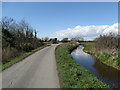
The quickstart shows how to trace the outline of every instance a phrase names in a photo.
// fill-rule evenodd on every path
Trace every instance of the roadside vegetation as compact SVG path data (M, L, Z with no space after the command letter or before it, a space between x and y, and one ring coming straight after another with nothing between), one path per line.
M39 47L44 45L45 44L41 41L39 40L41 39L37 38L37 31L30 26L25 20L21 20L21 21L17 23L14 19L5 17L3 17L2 20L2 61L3 63L7 62L12 58L22 54L22 53L29 52Z
M119 42L118 41L120 38L112 35L105 35L107 36L103 35L105 36L101 36L94 41L96 42L82 42L81 44L85 47L84 50L85 52L90 53L94 55L96 57L103 63L113 67L120 70L120 55L118 50L119 44L118 44Z
M38 48L37 48L29 52L26 52L22 53L19 55L15 57L10 59L4 63L3 62L2 69L3 70L4 70L9 67L18 62L24 59L30 55L43 48L45 47L40 47Z
M61 87L64 88L109 88L109 86L96 78L92 73L83 67L79 65L79 64L75 62L71 56L71 53L73 50L74 49L79 45L77 44L78 45L74 44L63 44L59 45L56 49L55 55L56 55L57 64L60 78Z
M6 69L8 67L21 60L38 50L48 45L48 44L50 45L52 43L57 43L57 38L55 38L49 39L48 37L42 38L38 38L37 35L37 30L32 27L29 23L24 20L19 21L21 22L16 22L14 19L6 17L3 17L2 20L1 25L2 23L2 53L0 52L2 55L2 69Z

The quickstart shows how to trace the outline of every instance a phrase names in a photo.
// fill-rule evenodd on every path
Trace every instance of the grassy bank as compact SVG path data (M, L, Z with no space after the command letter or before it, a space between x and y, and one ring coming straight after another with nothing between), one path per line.
M94 53L95 49L94 51L95 43L93 42L81 42L83 43L79 43L81 44L85 47L84 50L86 52L90 53Z
M40 47L36 49L35 49L30 52L25 52L20 54L20 55L13 58L12 58L3 64L2 65L2 70L5 70L7 68L20 61L32 54L41 49L45 47Z
M56 54L55 52L58 68L60 79L62 89L63 88L109 88L109 86L104 83L96 78L92 73L91 75L91 72L87 70L83 67L76 63L75 60L74 61L70 54L71 52L71 51L76 47L69 44L63 44L59 46L56 49Z
M120 55L116 54L108 53L110 52L105 52L101 53L101 52L95 50L95 43L93 42L82 42L84 43L80 43L85 47L84 50L85 52L93 54L94 56L98 58L98 60L99 60L103 63L109 66L111 66L115 68L120 70Z

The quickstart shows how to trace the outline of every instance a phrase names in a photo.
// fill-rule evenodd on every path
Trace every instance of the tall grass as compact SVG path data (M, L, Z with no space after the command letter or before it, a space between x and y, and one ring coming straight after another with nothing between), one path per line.
M8 61L9 59L19 55L20 53L17 49L8 47L6 49L5 47L2 51L2 62L4 63Z
M2 70L6 69L7 68L20 61L32 54L37 51L45 47L40 47L38 48L37 48L29 52L24 52L17 56L9 59L5 62L2 64Z

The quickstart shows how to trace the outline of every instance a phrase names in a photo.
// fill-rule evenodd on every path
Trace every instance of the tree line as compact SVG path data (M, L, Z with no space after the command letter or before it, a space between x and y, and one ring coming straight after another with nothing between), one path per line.
M37 37L37 31L30 26L29 23L28 23L24 20L19 21L21 22L16 22L14 19L6 17L3 17L2 20L2 57L3 63L10 59L11 58L16 56L23 52L28 52L34 49L43 45L44 45L43 41Z
M18 22L11 18L5 17L3 17L2 20L2 51L2 59L3 63L7 61L11 58L16 56L19 55L24 52L28 52L32 50L41 46L43 46L47 44L48 43L57 43L61 42L63 43L70 42L77 43L75 42L80 42L84 41L84 38L80 37L75 37L70 40L68 38L64 38L60 41L56 39L58 38L47 38L49 37L41 38L41 39L37 37L37 30L32 27L29 23L24 20L22 20L19 22ZM117 34L117 36L113 34L108 34L110 35L104 35L99 37L95 39L95 44L97 52L98 51L104 51L114 53L118 52L119 50L120 37Z

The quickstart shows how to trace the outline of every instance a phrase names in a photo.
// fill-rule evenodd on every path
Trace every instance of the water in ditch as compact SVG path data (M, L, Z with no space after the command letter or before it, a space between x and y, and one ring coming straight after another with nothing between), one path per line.
M95 59L92 55L85 53L83 50L84 47L81 45L71 53L71 55L77 63L84 67L93 73L96 77L109 85L114 88L120 88L120 71L104 64L100 62L101 61Z

